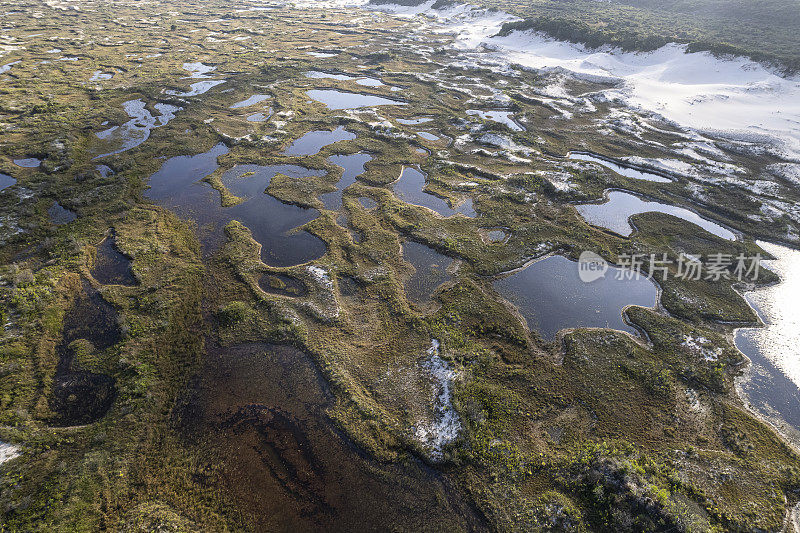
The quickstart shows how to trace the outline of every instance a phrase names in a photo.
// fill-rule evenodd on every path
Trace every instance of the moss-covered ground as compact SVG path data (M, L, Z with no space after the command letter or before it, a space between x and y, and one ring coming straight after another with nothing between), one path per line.
M21 455L0 466L2 528L11 531L253 530L269 521L230 484L233 470L214 444L190 431L195 413L186 407L211 356L247 343L291 344L310 355L331 394L324 417L354 447L357 460L402 466L422 460L447 487L438 497L458 500L478 518L467 522L477 529L585 531L780 531L800 489L800 461L794 449L745 407L733 384L747 362L732 344L733 327L758 322L733 279L688 281L654 272L661 294L657 307L625 309L637 336L606 329L565 329L552 341L544 340L492 286L495 277L550 253L576 258L587 249L616 264L624 254L757 254L759 238L796 245L797 220L775 208L798 202L797 191L764 170L781 160L766 151L757 156L720 141L725 159L667 183L630 179L594 164L566 159L571 150L699 164L679 149L691 141L683 131L607 102L588 105L588 96L603 85L526 71L462 69L445 36L427 33L413 23L359 10L310 10L219 2L1 2L0 66L18 61L0 76L0 171L18 182L0 193L0 440L16 445ZM186 212L147 198L148 178L171 158L205 153L221 141L229 148L200 186L226 209L241 203L220 178L235 165L296 165L323 171L318 178L273 177L265 192L286 203L319 209L319 216L301 228L324 241L327 253L310 263L278 268L264 264L250 228L236 221L211 230ZM626 238L586 224L575 204L600 201L607 189L622 189L665 203L687 207L738 232L737 241L724 240L670 215L647 213L633 216L634 233ZM410 302L403 287L414 268L400 253L406 240L422 243L453 260L447 280L424 309ZM447 216L397 199L392 184L411 165L427 173L426 191L455 206L470 198L478 216ZM439 448L419 435L441 417L430 352L434 338L449 372L450 402L460 429ZM121 148L95 135L109 128L131 129L122 103L140 99L156 121L139 146L97 160L95 156ZM406 105L332 111L305 92L329 88L402 100ZM342 172L328 157L359 152L371 154L364 173L343 192L340 211L325 210L319 195L335 191ZM306 156L285 155L283 149L309 131L341 127L357 136ZM102 284L101 245L112 233L136 283ZM216 67L206 77L226 81L197 96L173 96L198 81L182 64L197 62ZM441 530L435 514L424 520L410 505L409 520L385 525L392 530ZM524 132L465 113L475 109L508 109ZM382 79L380 87L303 75L311 69ZM46 213L55 200L78 216L68 224L54 225ZM67 406L84 402L99 414L81 421L69 418ZM230 107L256 93L270 97L246 109ZM564 88L570 98L541 97L552 83ZM160 103L181 107L165 125ZM270 119L253 123L245 117L269 107ZM107 407L96 383L114 383ZM40 158L37 168L20 168L13 159ZM295 461L287 451L259 468ZM492 243L486 232L500 227L508 237ZM312 508L329 508L324 496L309 496ZM729 187L708 168L732 172ZM397 122L422 116L432 119L417 126ZM273 490L299 490L296 479ZM417 136L418 130L437 134L435 142ZM114 75L109 79L92 79L97 71ZM776 281L763 270L760 284Z

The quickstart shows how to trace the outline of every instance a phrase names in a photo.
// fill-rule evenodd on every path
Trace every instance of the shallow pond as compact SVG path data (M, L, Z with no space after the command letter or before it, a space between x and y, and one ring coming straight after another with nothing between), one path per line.
M103 177L106 178L114 174L114 172L109 166L105 165L97 165L95 168L98 173Z
M330 89L313 89L307 91L308 96L315 100L324 104L330 109L334 110L349 109L386 105L407 105L403 102L377 96L342 91Z
M324 147L339 141L352 140L356 138L355 134L346 130L343 126L340 126L331 131L320 130L308 132L298 139L293 142L283 153L286 155L298 156L299 155L315 155Z
M423 305L430 301L432 294L438 286L450 279L447 269L452 262L450 258L422 244L411 241L407 241L402 244L403 259L408 262L416 269L404 285L406 293L410 301L419 305Z
M759 242L760 246L777 259L764 263L782 279L780 283L746 293L745 297L758 313L765 325L763 328L746 328L738 329L735 336L735 345L752 361L752 366L748 371L747 379L741 380L739 384L753 407L768 418L782 420L794 428L795 440L800 436L800 349L800 251L793 250L774 244Z
M318 58L330 58L335 57L339 53L321 52L314 51L310 51L305 53L308 55Z
M623 176L635 179L664 183L669 183L673 180L653 172L649 172L632 166L623 165L604 157L586 152L569 152L566 158L577 160L593 162L611 170Z
M20 63L22 61L16 61L0 66L0 74L3 74L9 71L13 65Z
M524 131L524 128L522 127L513 120L513 112L509 111L493 110L486 111L476 110L467 110L465 114L472 116L478 116L485 120L489 120L503 124L513 131Z
M220 473L224 489L244 515L253 519L256 531L382 531L394 524L401 524L415 531L484 531L485 526L464 497L437 471L411 459L399 464L380 463L371 459L345 438L326 413L334 400L325 382L308 355L294 347L252 343L228 347L209 346L199 375L185 395L178 418L183 421L182 431L191 438L211 443L213 459Z
M345 81L352 80L355 78L347 74L337 73L331 73L319 71L308 71L304 73L305 77L312 79L331 79L339 81Z
M229 151L222 142L209 151L195 156L179 156L167 160L158 172L152 175L149 182L151 187L144 195L184 217L196 220L200 231L200 238L207 252L211 252L224 242L223 226L236 219L249 228L255 240L262 245L261 257L264 262L272 266L283 267L303 263L320 257L327 251L324 242L307 232L291 230L316 218L318 211L283 203L264 192L272 177L279 173L292 177L306 177L314 175L323 175L325 171L311 171L296 165L282 165L266 167L255 165L239 165L224 173L221 178L226 187L235 195L246 200L236 206L225 208L220 205L219 193L205 183L198 181L217 170L217 157Z
M422 131L421 132L417 132L417 135L423 138L424 139L431 141L435 141L439 139L439 137L431 133Z
M545 340L552 340L558 331L566 328L585 327L606 327L636 333L635 328L626 324L621 311L628 305L651 307L655 305L659 290L652 281L644 277L629 279L616 279L620 269L610 266L605 276L590 283L582 282L579 276L578 263L562 256L550 256L534 262L518 271L494 281L493 286L503 297L518 308L532 330L538 330Z
M117 145L118 148L94 157L96 159L124 152L140 145L148 139L152 129L165 125L175 117L175 113L182 108L162 103L156 103L153 107L161 114L156 118L147 109L144 101L138 99L124 102L122 107L131 119L120 126L114 126L95 135L107 145Z
M25 168L37 168L41 165L41 160L37 158L21 158L19 159L14 159L13 162L16 165Z
M288 266L306 262L320 257L327 251L324 242L306 231L290 232L295 228L309 222L318 216L318 211L283 203L264 192L273 176L280 173L294 178L324 175L324 171L312 171L296 165L283 165L266 167L253 165L239 165L222 175L222 181L232 193L248 200L238 205L224 210L231 219L239 220L250 229L256 241L262 244L261 256L265 263L275 266ZM252 176L243 177L247 172L255 172Z
M232 109L238 109L248 107L262 102L270 98L270 95L260 94L254 94L248 98L239 102L235 103L229 107Z
M90 81L103 81L112 79L115 73L100 71L102 70L96 70L90 79Z
M54 202L52 206L48 210L48 216L51 223L55 225L64 225L74 221L77 217L76 213L62 206L58 202Z
M165 93L171 96L184 97L191 97L201 95L205 93L214 87L228 81L223 79L224 80L206 80L197 82L190 84L188 91L166 90Z
M249 122L263 122L267 120L271 115L271 111L266 113L258 112L247 116L246 120Z
M427 117L422 117L414 119L397 119L397 122L404 125L416 125L425 123L429 122L433 120L433 118Z
M199 79L208 78L207 74L213 72L217 68L214 66L206 65L201 62L192 62L188 63L184 63L182 66L184 70L191 72L190 78Z
M384 86L382 81L378 79L364 76L353 76L342 73L331 73L319 71L309 71L304 73L307 78L316 79L333 79L339 81L346 81L355 80L356 83L363 86L372 87Z
M16 179L12 177L5 174L0 173L0 191L15 184L16 183Z
M418 170L411 167L405 167L402 172L399 180L394 183L393 188L395 195L404 202L429 208L443 216L448 217L460 213L468 217L472 217L476 216L471 199L467 199L454 209L450 207L447 201L437 196L423 191L426 183L424 174Z
M320 197L326 209L333 210L337 210L341 208L342 204L342 191L347 187L355 182L357 177L365 172L364 165L372 159L371 155L364 153L357 153L349 155L335 155L328 158L328 161L343 168L343 173L341 179L336 183L337 190L323 194Z
M123 334L115 308L110 304L84 279L82 283L82 290L77 294L70 307L65 313L61 335L61 340L55 349L58 359L52 384L52 390L49 405L55 416L50 422L55 425L64 426L82 425L93 422L103 417L111 407L116 397L115 379L108 375L86 371L76 360L73 342L86 339L99 353L117 344L122 340Z
M306 285L301 281L288 275L267 273L259 278L259 286L267 293L293 297L305 296L308 292Z
M718 224L703 218L694 212L684 208L652 201L644 200L633 194L617 190L608 191L608 200L601 204L582 204L575 207L588 224L605 228L618 234L624 236L630 235L634 229L628 219L635 214L650 212L658 212L668 214L682 219L697 225L713 234L725 239L734 240L735 236L731 231Z
M136 279L132 272L130 259L118 250L115 237L112 236L105 239L98 247L94 266L91 273L94 278L100 283L105 285L110 284L132 286L136 284Z
M381 80L374 78L367 77L357 78L356 83L359 85L369 87L377 87L385 85Z

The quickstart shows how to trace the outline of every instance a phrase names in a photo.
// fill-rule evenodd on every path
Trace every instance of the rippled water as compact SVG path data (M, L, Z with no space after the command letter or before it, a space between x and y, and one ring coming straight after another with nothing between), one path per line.
M781 419L791 425L800 437L800 345L800 251L769 243L759 242L760 246L777 258L773 261L765 261L766 265L782 279L780 283L746 293L746 298L757 311L765 326L761 328L744 328L737 330L735 337L736 346L752 361L752 367L748 372L748 378L739 384L753 406L769 418Z

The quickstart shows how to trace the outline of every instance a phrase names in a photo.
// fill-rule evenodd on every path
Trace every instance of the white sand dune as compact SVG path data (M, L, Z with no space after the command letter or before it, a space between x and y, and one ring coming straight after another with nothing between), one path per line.
M617 82L618 86L603 92L608 98L621 101L634 108L653 113L686 128L766 145L788 159L800 161L800 77L785 78L750 60L742 57L718 58L709 53L686 53L685 45L671 44L649 53L631 53L608 47L593 50L570 42L558 41L536 32L513 32L507 36L496 36L503 23L519 19L506 13L460 4L441 10L432 9L433 0L416 6L380 5L368 8L404 17L426 16L434 31L456 35L456 48L463 50L487 50L483 61L511 64L533 69L565 71L579 77Z

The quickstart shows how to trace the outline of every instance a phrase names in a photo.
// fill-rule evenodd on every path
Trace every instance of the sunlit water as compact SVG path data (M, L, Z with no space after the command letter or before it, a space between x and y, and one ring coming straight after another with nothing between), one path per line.
M780 277L781 283L746 293L746 298L757 311L765 326L761 328L744 328L737 330L735 338L736 346L753 362L747 378L740 382L740 387L754 407L768 418L781 419L791 425L800 437L800 346L800 251L769 243L758 242L764 249L777 259L773 261L764 261L765 265Z
M466 115L477 116L485 120L489 120L503 124L513 131L524 131L523 127L513 120L513 112L509 111L495 110L484 111L480 110L467 110Z
M41 160L37 158L22 158L13 160L13 163L18 166L25 168L36 168L40 166Z
M238 109L248 107L262 102L270 98L270 95L260 94L255 94L244 100L238 102L230 106L230 109Z
M139 99L123 102L123 108L131 119L120 126L114 126L96 134L97 137L109 145L117 145L118 148L94 157L96 159L124 152L140 145L148 139L152 129L166 125L181 108L173 105L162 103L156 103L153 107L161 114L155 118L147 108L144 101Z
M334 110L349 109L387 105L406 105L402 102L377 96L329 89L315 89L307 91L308 96L315 100L324 104L330 109Z
M417 125L429 122L433 120L432 118L428 117L422 117L414 119L405 119L397 118L397 122L404 125Z
M670 183L672 180L658 174L638 169L633 167L621 165L608 159L585 152L568 152L567 157L571 159L594 162L615 172L623 176L635 179L664 183Z
M632 233L633 228L628 219L635 214L650 212L658 212L668 214L682 219L697 225L713 234L725 239L734 240L736 235L722 226L701 217L696 213L688 209L652 201L644 200L632 194L623 191L613 190L608 193L608 201L598 204L582 204L575 207L588 224L605 228L620 235L627 236Z

